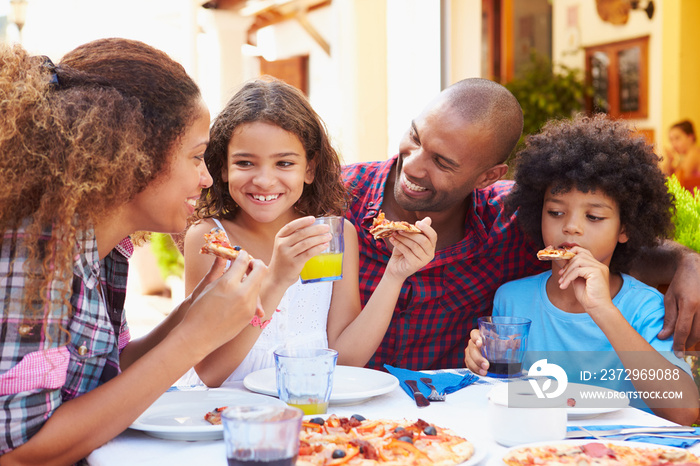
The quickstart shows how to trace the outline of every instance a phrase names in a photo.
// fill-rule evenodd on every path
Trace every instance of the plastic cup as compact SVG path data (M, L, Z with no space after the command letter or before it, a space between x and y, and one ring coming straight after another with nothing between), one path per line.
M482 348L482 354L489 362L488 377L505 378L518 377L522 375L522 363L524 354L526 350L531 320L526 318L516 317L487 316L478 318L478 324L483 343Z
M344 217L335 216L317 218L313 224L326 224L330 226L330 233L332 236L329 246L326 250L308 260L301 271L300 276L302 283L313 283L317 282L338 280L342 279L342 270L344 247Z
M222 420L228 465L232 466L257 465L264 464L270 466L290 466L295 464L298 455L299 439L303 413L298 409L286 406L252 405L243 405L228 407L222 414Z
M326 414L333 386L333 375L338 355L337 351L330 349L287 349L275 350L276 376L279 399L291 406L301 409L306 414Z

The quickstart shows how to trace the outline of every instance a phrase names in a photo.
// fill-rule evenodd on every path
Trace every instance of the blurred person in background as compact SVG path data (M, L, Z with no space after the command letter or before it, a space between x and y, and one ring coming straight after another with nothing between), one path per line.
M662 167L669 176L675 174L682 186L692 192L695 187L700 187L700 147L697 142L697 139L693 124L690 120L683 120L671 126L668 134L671 147L666 147L664 153L664 159Z

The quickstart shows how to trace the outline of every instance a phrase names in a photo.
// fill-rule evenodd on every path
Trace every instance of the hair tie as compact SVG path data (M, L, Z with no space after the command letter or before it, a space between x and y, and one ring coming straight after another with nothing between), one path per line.
M60 83L57 72L58 67L56 66L48 56L40 56L43 60L41 65L43 69L50 73L50 77L49 82L50 86L56 88L60 87Z

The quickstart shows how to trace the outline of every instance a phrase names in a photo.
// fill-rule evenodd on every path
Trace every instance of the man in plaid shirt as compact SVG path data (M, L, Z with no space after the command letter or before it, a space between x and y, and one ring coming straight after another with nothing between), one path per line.
M503 214L502 204L513 183L509 181L497 181L508 172L505 162L521 135L523 122L522 111L515 97L504 87L492 81L474 78L461 81L447 88L414 120L401 142L399 155L385 161L354 164L345 167L343 175L351 197L346 216L357 228L360 250L360 287L363 303L367 302L383 273L391 252L384 240L375 241L368 231L381 209L389 220L417 221L429 215L438 237L435 258L429 264L405 281L389 329L367 367L379 368L386 364L417 370L461 367L464 363L464 348L478 317L490 313L495 290L503 283L547 269L535 256L540 246L525 236L516 225L515 216L508 217ZM683 349L691 326L681 325L691 319L695 310L689 305L680 315L676 329L676 349ZM697 254L686 254L674 263L697 281L695 269L699 262ZM690 281L682 292L687 302L700 302L700 297ZM676 266L663 271L657 269L655 279L672 278ZM689 342L698 341L692 334ZM675 318L667 325L672 329ZM677 253L676 247L667 256Z

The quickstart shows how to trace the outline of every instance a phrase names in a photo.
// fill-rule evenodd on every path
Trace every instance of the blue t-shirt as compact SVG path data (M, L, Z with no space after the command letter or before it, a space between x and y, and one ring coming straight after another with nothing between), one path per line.
M568 313L554 306L547 296L546 283L552 274L551 270L544 273L505 283L497 290L494 300L493 315L526 317L532 320L523 365L524 370L548 353L555 354L558 360L554 361L566 371L570 381L602 386L619 391L635 391L631 381L619 376L624 367L604 333L587 313ZM690 366L672 352L673 339L661 340L656 336L663 326L664 313L663 294L626 274L622 274L623 285L612 301L632 327L656 350L673 364L690 374ZM617 375L611 377L612 371Z

